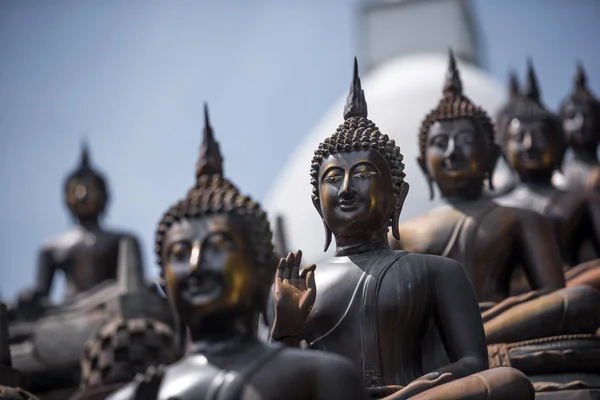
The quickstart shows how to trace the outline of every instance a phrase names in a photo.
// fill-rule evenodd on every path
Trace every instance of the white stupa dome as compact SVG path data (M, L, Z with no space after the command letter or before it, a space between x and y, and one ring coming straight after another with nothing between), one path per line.
M436 106L442 95L442 88L448 64L448 54L439 53L403 56L384 62L361 78L369 113L368 117L379 127L381 132L393 138L404 156L406 180L411 186L400 220L405 220L425 212L435 206L440 201L429 201L429 189L416 161L418 153L418 131L421 123L427 113ZM327 253L323 253L324 233L322 222L311 201L311 189L309 173L311 160L318 144L331 135L343 121L343 109L347 93L341 97L309 133L292 154L271 187L264 202L274 227L276 216L283 216L287 246L290 251L303 250L303 265L315 263L335 250L334 242ZM459 59L458 64L465 94L476 104L481 106L493 116L506 100L506 89L495 81L484 71ZM349 61L347 74L349 89L353 70Z

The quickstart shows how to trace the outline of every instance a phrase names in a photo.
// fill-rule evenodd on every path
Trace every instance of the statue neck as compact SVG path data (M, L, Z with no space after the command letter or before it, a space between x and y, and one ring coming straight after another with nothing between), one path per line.
M467 200L471 201L479 199L481 197L483 190L483 186L481 182L467 186L446 188L442 188L438 186L441 193L441 197L450 202L457 201L462 201Z
M384 227L377 231L362 235L342 236L335 235L336 243L336 249L335 256L346 256L355 254L359 254L364 252L378 249L389 248L388 237L388 227Z
M197 346L213 344L224 341L229 341L248 340L256 337L256 329L258 325L258 312L245 312L247 313L234 315L228 314L219 314L206 316L189 325L192 342Z
M597 144L587 146L577 145L571 145L573 152L574 159L580 161L588 163L592 163L594 164L598 163L597 148Z
M552 185L552 177L554 170L549 169L537 170L523 171L519 172L520 181L526 184L531 184L543 186L546 185Z
M87 230L95 230L99 229L99 220L97 215L93 216L89 216L81 217L77 216L78 224L82 227Z

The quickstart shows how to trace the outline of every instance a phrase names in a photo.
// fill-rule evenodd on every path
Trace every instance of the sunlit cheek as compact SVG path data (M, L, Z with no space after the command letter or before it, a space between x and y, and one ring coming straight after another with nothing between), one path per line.
M252 290L252 286L250 270L251 270L250 265L251 260L249 260L240 252L235 251L229 254L226 260L225 271L226 269L225 279L227 298L232 305L237 305L244 301L248 300L248 296L244 294Z

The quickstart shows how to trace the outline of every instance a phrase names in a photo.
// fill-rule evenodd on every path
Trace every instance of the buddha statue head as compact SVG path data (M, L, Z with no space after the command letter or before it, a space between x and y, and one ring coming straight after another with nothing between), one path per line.
M256 202L241 194L233 184L223 177L223 165L218 143L214 139L208 116L208 111L205 105L205 123L203 143L196 169L196 184L187 194L164 214L157 228L155 251L165 289L169 299L177 311L182 321L191 327L202 324L202 330L213 328L219 324L214 322L236 317L255 315L263 311L277 263L273 250L271 230L265 213ZM208 320L212 323L201 324Z
M367 244L373 235L385 239L390 225L395 238L399 237L397 224L409 187L405 180L403 157L399 148L391 138L381 133L376 125L367 118L367 105L358 72L358 65L355 57L353 79L344 111L344 122L339 126L334 134L320 143L313 157L311 167L312 201L323 221L325 232L325 251L330 246L332 232L335 236L337 244L352 242L356 244Z
M93 219L103 214L109 198L106 182L103 176L92 168L89 161L89 150L86 142L84 141L82 146L80 164L74 171L69 174L64 184L64 194L67 205L72 214L79 219Z
M595 149L600 141L600 102L587 87L587 78L582 64L579 62L574 83L574 88L570 95L562 102L559 114L562 120L562 126L570 145L574 147L591 147Z
M528 60L528 69L526 86L524 92L511 101L504 117L499 123L497 134L498 141L502 147L505 158L512 169L518 173L523 181L538 176L546 180L550 178L553 171L560 167L566 148L566 141L558 118L543 105L540 98L540 92L532 62Z
M426 117L422 123L419 134L419 142L420 154L417 161L429 183L431 200L434 196L433 183L436 183L443 197L466 196L478 196L481 192L485 179L491 185L491 177L498 157L500 153L494 139L494 126L487 113L481 108L473 104L470 99L463 94L462 84L453 53L450 51L448 69L443 89L443 96L436 107Z

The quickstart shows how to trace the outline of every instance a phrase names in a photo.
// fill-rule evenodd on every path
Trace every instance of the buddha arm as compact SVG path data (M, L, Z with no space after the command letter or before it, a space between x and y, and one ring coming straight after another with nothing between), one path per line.
M56 269L56 265L53 259L52 252L50 249L45 248L40 251L38 259L37 282L35 289L36 294L43 296L48 296L50 292L54 275Z
M439 262L434 271L433 282L435 286L432 288L434 317L443 343L447 353L452 363L436 370L438 374L451 373L454 379L461 378L488 368L488 361L484 330L475 293L469 280L464 270L460 264L450 259L439 257Z
M527 210L520 210L518 218L521 225L521 231L518 255L520 263L522 264L529 283L533 290L546 289L554 290L565 287L565 283L564 274L562 268L562 259L555 235L550 222L540 214Z
M588 211L591 218L593 239L593 247L597 253L600 249L600 196L595 195L588 203Z

